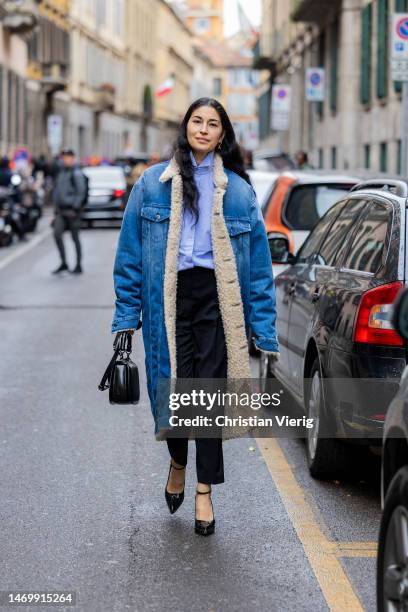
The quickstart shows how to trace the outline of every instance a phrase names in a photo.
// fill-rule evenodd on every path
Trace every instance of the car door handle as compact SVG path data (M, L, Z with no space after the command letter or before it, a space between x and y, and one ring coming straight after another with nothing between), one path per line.
M312 302L317 302L320 298L320 288L318 287L317 286L311 296Z

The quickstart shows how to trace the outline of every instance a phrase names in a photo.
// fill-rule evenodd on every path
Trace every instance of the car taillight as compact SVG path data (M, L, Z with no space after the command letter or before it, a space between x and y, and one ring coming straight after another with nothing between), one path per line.
M403 287L403 282L393 282L388 284L379 286L364 293L361 300L354 330L354 341L359 343L398 346L402 346L405 342L393 327L391 321L392 306L399 292Z
M113 196L116 198L120 198L124 196L125 192L126 191L121 189L117 189L113 191Z

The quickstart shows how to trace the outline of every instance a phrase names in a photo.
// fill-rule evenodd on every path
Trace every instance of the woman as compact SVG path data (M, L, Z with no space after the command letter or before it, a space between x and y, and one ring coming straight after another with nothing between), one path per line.
M170 162L160 163L146 170L133 189L126 208L119 238L114 268L116 308L112 324L112 333L137 329L143 312L143 334L148 391L155 423L156 439L166 438L171 459L165 495L170 512L174 513L183 502L188 439L169 437L168 403L159 402L158 381L162 379L198 378L251 379L247 342L250 325L256 338L257 347L278 357L278 349L275 328L275 296L270 253L261 212L248 176L244 170L242 157L227 113L219 102L211 98L202 98L192 103L183 120ZM197 481L195 531L203 536L213 533L215 522L211 499L211 485L224 482L222 443L221 438L196 438Z

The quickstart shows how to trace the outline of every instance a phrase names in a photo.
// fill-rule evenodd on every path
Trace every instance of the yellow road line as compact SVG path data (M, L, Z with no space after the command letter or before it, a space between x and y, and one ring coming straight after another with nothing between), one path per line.
M364 608L358 598L337 556L340 551L340 546L336 543L328 540L319 526L312 510L305 498L303 490L298 483L286 458L276 439L259 438L255 440L265 460L266 464L283 502L292 524L301 542L308 560L319 584L325 599L331 611L336 612L363 612Z

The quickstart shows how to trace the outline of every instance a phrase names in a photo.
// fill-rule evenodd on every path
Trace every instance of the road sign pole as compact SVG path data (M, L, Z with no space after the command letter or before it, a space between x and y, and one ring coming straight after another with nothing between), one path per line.
M408 13L393 13L390 17L390 40L391 46L390 51L391 75L393 81L402 81L401 127L401 137L400 166L399 171L404 177L408 177Z
M402 106L401 129L401 151L400 172L404 177L408 177L408 171L407 167L408 155L408 81L403 81L402 100Z

